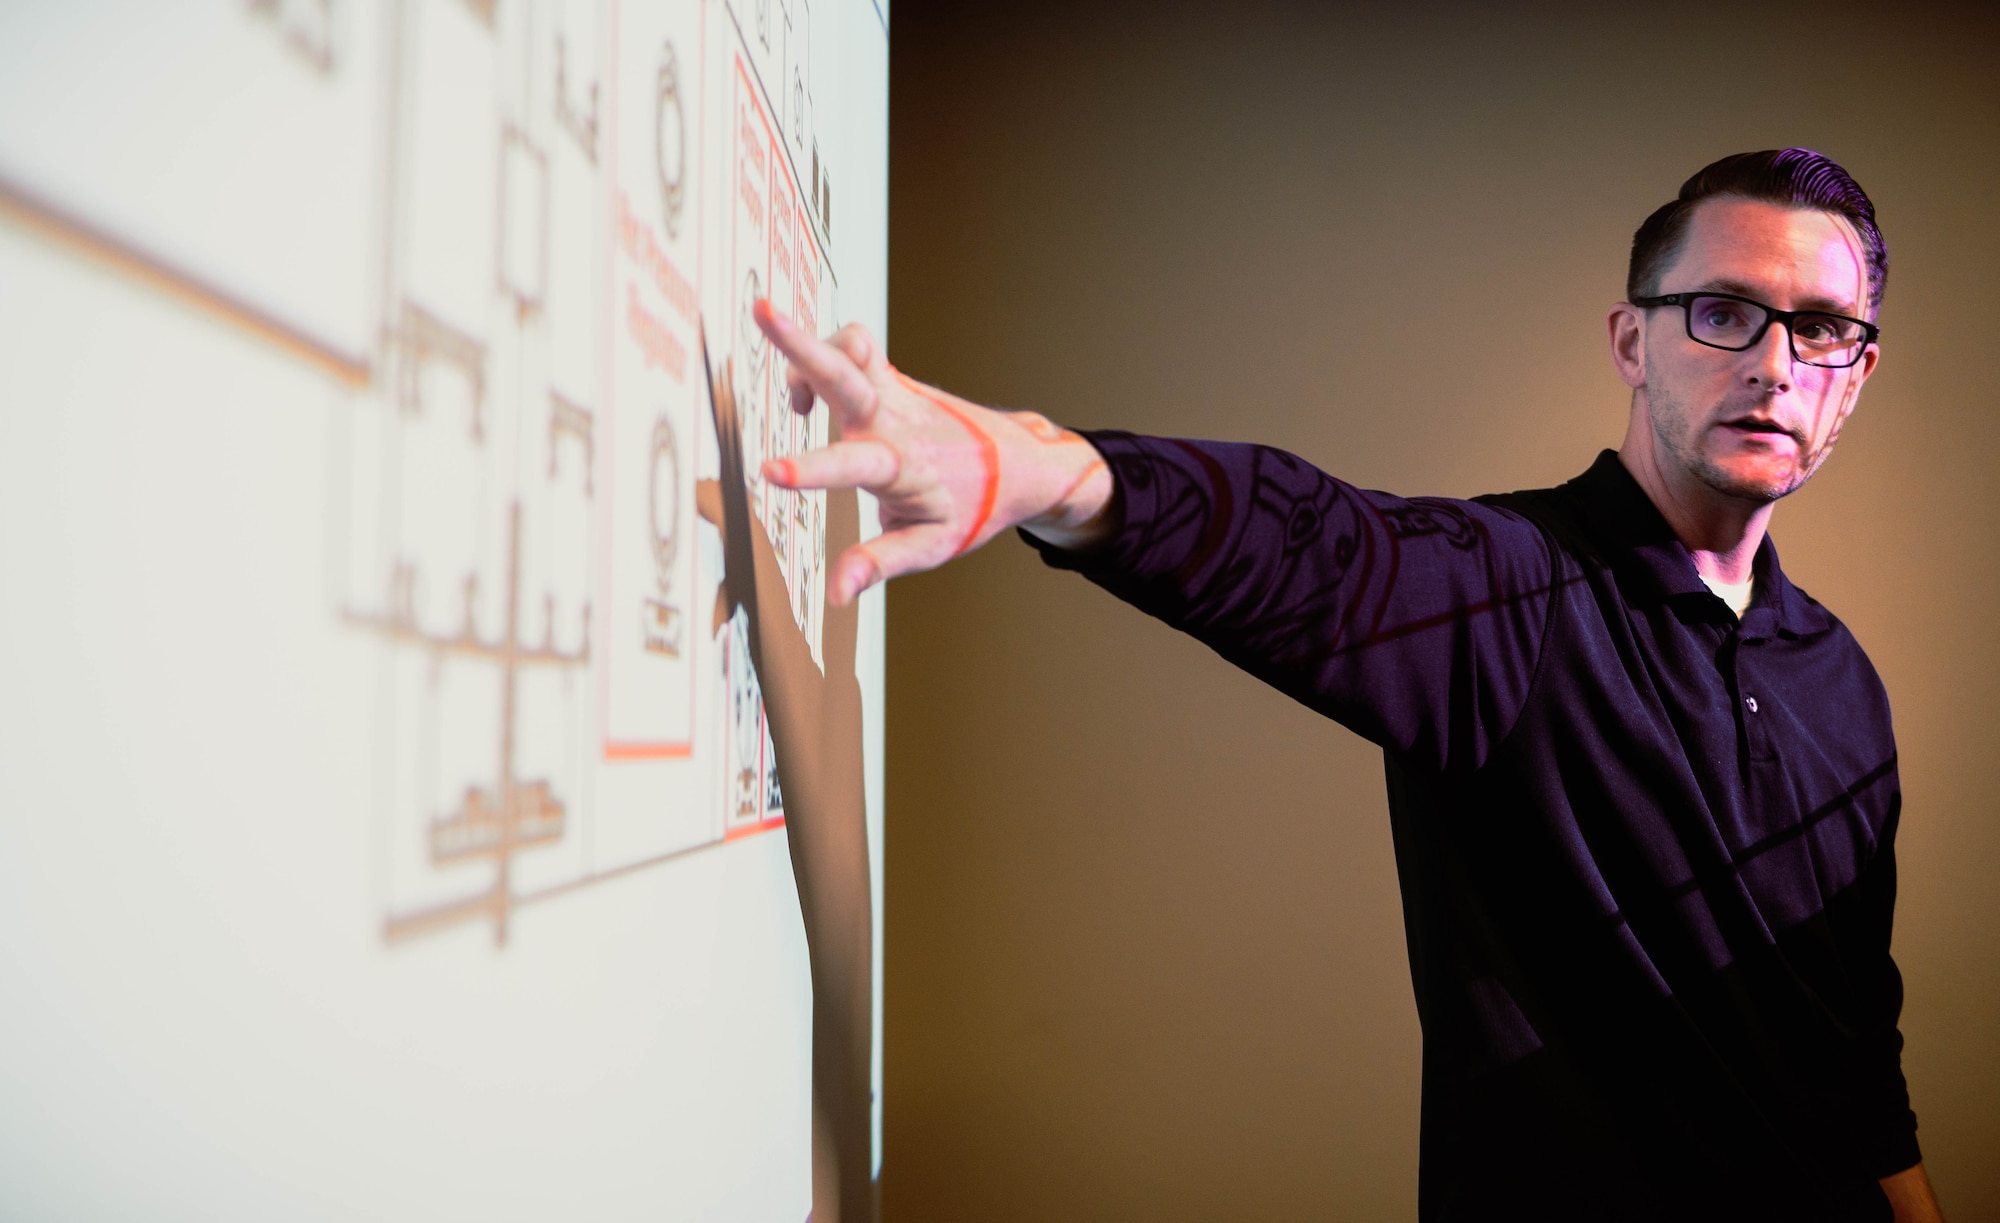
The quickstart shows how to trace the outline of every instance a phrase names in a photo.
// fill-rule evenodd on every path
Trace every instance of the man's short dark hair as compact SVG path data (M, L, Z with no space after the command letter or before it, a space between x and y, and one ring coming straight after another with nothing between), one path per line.
M1626 285L1627 300L1661 293L1660 278L1678 256L1695 210L1703 200L1724 196L1769 202L1796 209L1818 210L1846 218L1855 228L1863 248L1869 287L1868 313L1871 318L1878 313L1886 282L1887 254L1870 198L1842 166L1822 154L1801 147L1731 155L1704 167L1683 184L1676 199L1660 207L1647 218L1634 235Z

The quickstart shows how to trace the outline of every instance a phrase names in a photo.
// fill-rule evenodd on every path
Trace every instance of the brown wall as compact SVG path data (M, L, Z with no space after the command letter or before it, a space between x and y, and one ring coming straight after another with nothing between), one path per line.
M1875 196L1892 253L1884 361L1836 458L1774 523L1789 573L1850 623L1884 675L1897 711L1906 795L1897 951L1907 976L1906 1060L1928 1164L1956 1220L2000 1217L2000 743L2000 645L1990 621L2000 586L2000 339L2000 36L1974 9L1780 6L1761 16L1707 6L1067 6L896 4L892 10L891 354L904 369L985 402L1040 409L1066 423L1279 443L1365 486L1452 495L1560 482L1622 436L1626 398L1604 355L1604 308L1619 296L1630 231L1694 169L1725 152L1803 143L1840 158ZM890 591L885 1216L892 1223L938 1220L1394 1218L1414 1215L1419 1052L1377 752L1004 538L946 571L900 582Z

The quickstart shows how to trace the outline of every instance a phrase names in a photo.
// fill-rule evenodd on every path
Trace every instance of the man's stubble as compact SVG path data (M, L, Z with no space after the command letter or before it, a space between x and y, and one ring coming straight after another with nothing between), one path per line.
M1780 482L1746 479L1734 475L1708 455L1699 444L1699 433L1705 433L1707 426L1690 436L1687 428L1693 417L1684 403L1666 389L1669 381L1661 376L1648 353L1646 360L1646 390L1649 422L1657 448L1709 489L1726 496L1759 504L1770 504L1800 489L1819 469L1830 455L1839 437L1842 421L1837 421L1822 444L1809 450L1809 439L1796 430L1788 430L1798 454L1806 456L1803 463L1794 463L1791 479Z

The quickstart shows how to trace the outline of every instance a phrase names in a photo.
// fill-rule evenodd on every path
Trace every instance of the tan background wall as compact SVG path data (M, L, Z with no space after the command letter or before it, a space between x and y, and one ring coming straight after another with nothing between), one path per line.
M2000 1218L2000 656L1992 613L1999 591L2000 25L1971 8L1626 6L1073 6L981 6L897 0L892 12L892 357L907 370L983 401L1041 409L1065 423L1279 443L1360 484L1459 496L1562 481L1622 435L1626 397L1604 354L1604 307L1619 296L1630 231L1698 166L1727 152L1804 143L1844 161L1876 198L1892 254L1884 362L1832 463L1774 524L1789 572L1851 624L1884 675L1897 710L1906 794L1897 952L1907 974L1906 1059L1929 1166L1955 1219ZM898 583L890 598L885 1216L893 1223L939 1220L1395 1218L1414 1215L1418 1045L1377 752L1005 539L944 572Z

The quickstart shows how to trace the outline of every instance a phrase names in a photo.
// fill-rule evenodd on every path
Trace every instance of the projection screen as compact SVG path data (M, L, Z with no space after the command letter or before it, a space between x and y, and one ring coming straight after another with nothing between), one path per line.
M804 1219L813 1208L815 1115L849 1201L879 1170L882 601L834 610L824 600L828 550L874 530L874 508L764 486L755 465L827 440L826 410L788 411L781 362L750 318L758 299L823 335L850 321L883 332L886 277L887 0L32 0L0 6L0 701L0 1215L10 1219ZM729 487L708 370L733 402L746 478ZM754 548L724 544L730 498L756 523ZM756 555L760 584L726 558ZM807 772L827 752L855 767Z

